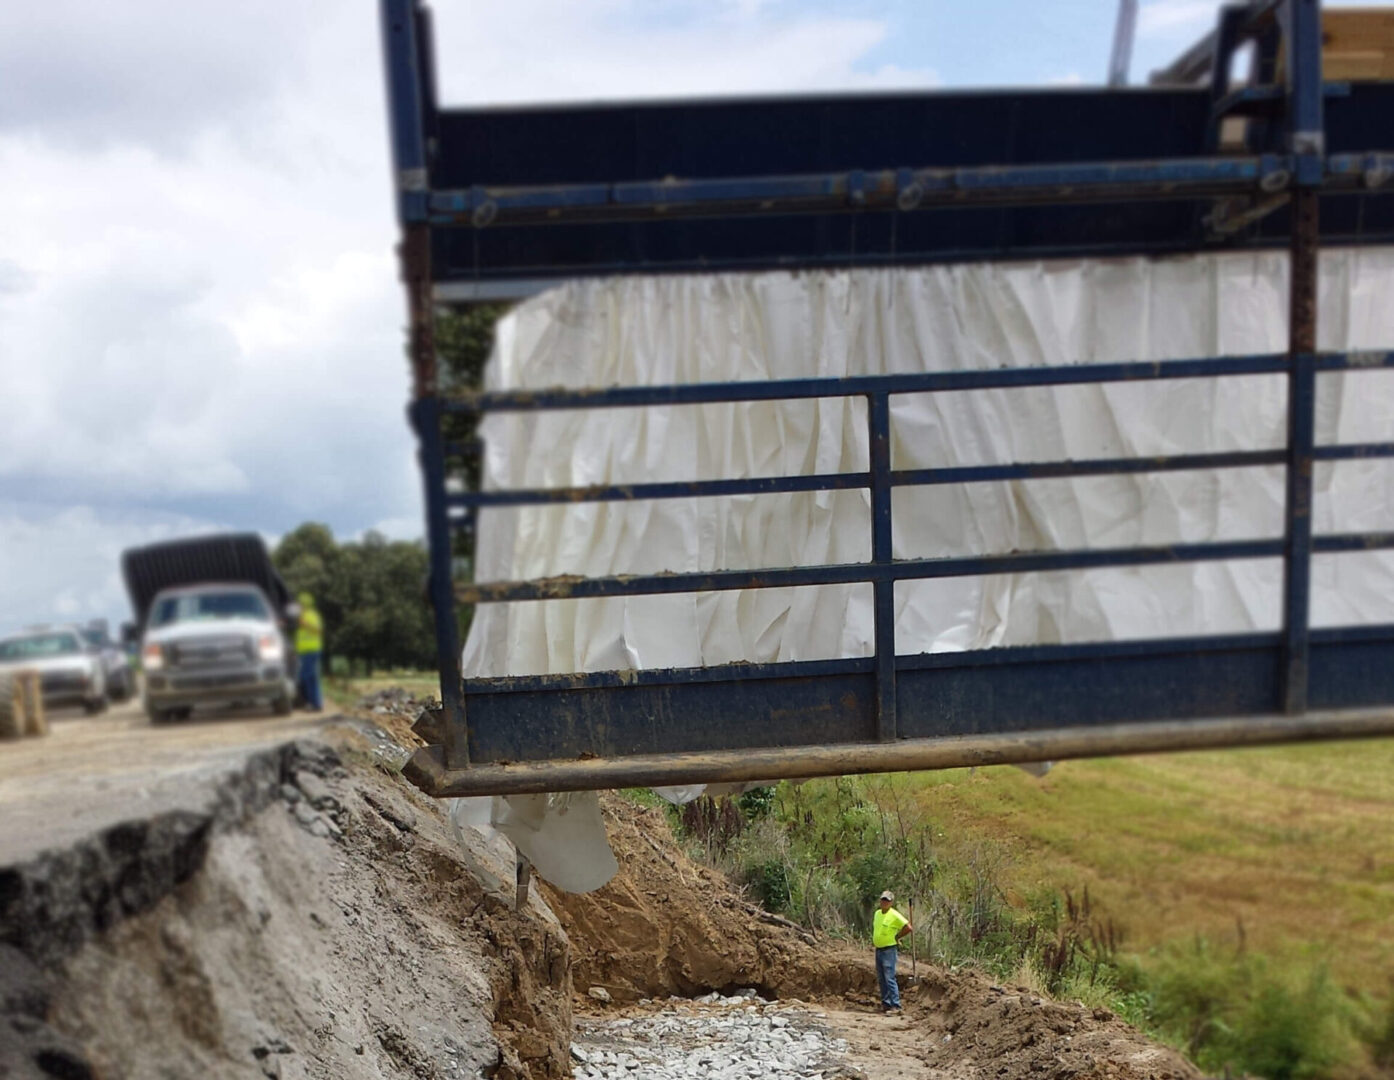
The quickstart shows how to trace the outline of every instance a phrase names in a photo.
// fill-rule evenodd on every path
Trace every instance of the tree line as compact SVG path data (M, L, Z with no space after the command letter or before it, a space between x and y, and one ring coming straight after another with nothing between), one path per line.
M391 541L371 530L359 540L340 543L325 524L305 523L284 537L272 552L273 561L294 596L305 590L313 595L324 621L324 652L331 669L361 671L434 668L436 661L431 609L425 592L429 563L424 545L418 541Z

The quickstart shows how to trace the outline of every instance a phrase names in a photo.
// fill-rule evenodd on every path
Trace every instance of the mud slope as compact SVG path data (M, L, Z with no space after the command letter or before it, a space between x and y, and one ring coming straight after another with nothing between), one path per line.
M868 957L822 941L748 903L723 875L692 863L675 844L663 815L608 793L601 798L611 844L620 866L619 874L603 888L587 894L567 894L542 887L572 941L574 981L579 991L601 985L620 1003L656 996L705 994L708 990L753 987L772 997L795 998L873 992L876 977Z
M72 847L0 872L0 1076L378 1078L383 1076L538 1078L566 1075L571 1025L568 940L545 904L535 901L521 914L484 893L463 865L438 811L389 771L364 763L347 770L328 746L301 742L253 754L242 771L223 780L206 814L182 812L119 826Z

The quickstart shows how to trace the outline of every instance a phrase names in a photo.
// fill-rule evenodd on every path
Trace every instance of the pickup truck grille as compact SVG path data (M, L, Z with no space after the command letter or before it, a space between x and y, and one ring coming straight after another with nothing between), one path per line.
M166 648L166 656L171 667L190 668L204 668L232 664L242 664L256 659L251 639L239 635L171 642Z
M82 673L75 671L54 671L42 673L40 679L42 693L49 694L80 691L86 688L86 680Z
M253 670L241 669L231 671L175 676L170 681L171 688L178 691L209 690L255 685L257 681L257 672Z

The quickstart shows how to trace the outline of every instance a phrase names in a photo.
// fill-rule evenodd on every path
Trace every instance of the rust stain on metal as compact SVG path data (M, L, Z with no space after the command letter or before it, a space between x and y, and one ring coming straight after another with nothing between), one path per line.
M437 378L431 272L430 231L427 225L412 225L407 228L399 250L402 277L408 296L409 318L409 357L413 374L413 392L417 400L437 393Z
M1385 708L1183 721L1154 721L1029 733L1004 733L901 740L891 743L866 743L555 760L533 762L480 764L446 770L439 746L419 749L403 771L409 780L430 794L440 796L525 793L884 772L1225 747L1394 735L1394 711Z

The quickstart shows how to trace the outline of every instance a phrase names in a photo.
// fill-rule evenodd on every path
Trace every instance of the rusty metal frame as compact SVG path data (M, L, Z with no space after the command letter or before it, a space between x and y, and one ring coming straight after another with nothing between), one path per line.
M1394 367L1394 356L1316 353L1316 282L1320 201L1335 194L1363 198L1394 191L1394 157L1382 148L1327 154L1323 100L1351 89L1322 85L1318 0L1275 0L1224 13L1211 60L1210 157L891 168L768 175L437 187L431 183L435 109L429 22L420 0L381 0L414 385L412 421L420 440L443 706L417 724L430 743L407 766L411 779L432 794L478 794L831 774L1394 733L1394 626L1312 631L1308 617L1312 555L1394 547L1394 533L1311 535L1312 472L1317 461L1394 456L1394 442L1316 447L1313 435L1317 373ZM992 207L1109 207L1211 199L1210 237L1243 238L1285 212L1291 264L1289 350L1277 355L757 383L441 394L434 375L433 300L456 270L433 266L438 233L656 222L829 215L952 213ZM865 398L871 451L866 471L812 476L739 478L515 491L447 491L441 421L450 412L641 407L832 396ZM861 583L874 595L875 652L866 659L461 681L454 605ZM871 561L846 565L454 584L451 533L490 507L858 489L870 492ZM892 394L1249 374L1284 374L1289 388L1288 438L1283 448L1131 459L1014 463L929 470L893 470L889 455ZM1204 560L1279 558L1284 562L1282 628L1272 634L993 650L945 657L896 654L893 595L898 580ZM892 493L897 486L1278 466L1287 471L1284 535L1213 543L895 560L891 549ZM1246 39L1260 43L1262 77L1283 71L1280 83L1232 88L1226 74L1232 51ZM1213 136L1225 115L1253 116L1243 153L1220 154ZM1203 231L1159 250L1189 250L1206 241ZM730 263L672 262L668 269L720 269ZM562 257L541 267L543 280L567 273ZM478 278L470 287L483 294L499 284Z

